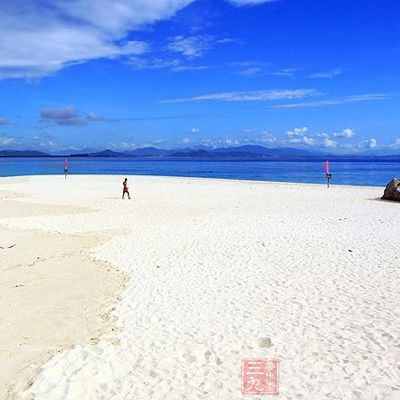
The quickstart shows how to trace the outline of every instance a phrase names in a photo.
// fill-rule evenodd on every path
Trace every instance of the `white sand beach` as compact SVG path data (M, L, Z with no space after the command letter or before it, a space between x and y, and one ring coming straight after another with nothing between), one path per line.
M273 358L280 359L280 399L331 399L400 399L400 226L398 222L400 204L379 201L383 188L314 185L135 176L128 177L132 200L121 200L122 176L71 176L66 180L61 176L0 178L1 299L0 308L0 371L0 399L41 400L241 399L241 362L243 358Z

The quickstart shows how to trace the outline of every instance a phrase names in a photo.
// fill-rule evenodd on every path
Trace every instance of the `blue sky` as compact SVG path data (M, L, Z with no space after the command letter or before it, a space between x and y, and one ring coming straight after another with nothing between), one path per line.
M400 152L400 68L400 4L394 0L274 0L196 0L76 0L16 0L1 5L0 16L0 148L31 148L55 151L66 148L105 148L127 150L148 145L167 148L203 145L214 146L231 146L245 144L261 144L272 147L291 146L337 152L373 151Z

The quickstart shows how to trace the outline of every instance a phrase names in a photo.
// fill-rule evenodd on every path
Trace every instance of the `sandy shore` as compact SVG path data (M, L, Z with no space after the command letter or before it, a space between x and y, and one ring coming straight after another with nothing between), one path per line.
M93 248L101 244L112 236L105 234L68 235L39 229L31 230L25 228L24 219L30 217L57 216L91 211L84 208L67 208L62 205L40 203L26 195L22 196L15 191L10 192L0 192L0 323L0 400L13 398L12 394L22 390L30 384L37 373L37 369L56 352L79 343L95 343L101 335L112 331L113 327L111 313L123 283L123 276L108 264L90 258L88 252ZM11 218L19 223L13 228L7 228L3 223ZM17 179L19 183L30 186L26 180Z
M1 204L8 204L10 212L0 211L0 224L6 244L25 243L23 247L2 250L1 288L8 288L1 304L0 324L6 321L0 363L12 372L0 381L3 388L18 383L13 398L46 400L175 399L241 399L241 359L246 358L278 358L281 364L280 399L398 399L400 395L400 313L399 204L378 201L382 188L333 187L328 191L324 186L170 178L129 177L133 200L120 200L121 177L99 177L72 176L67 180L54 176L0 179ZM124 271L129 280L111 317L116 319L114 331L101 323L100 310L111 307L123 279L109 265ZM39 364L35 355L48 356L48 346L62 348L42 366L26 391L27 375L23 371ZM44 258L70 256L73 262L51 263L36 274L29 265L36 254ZM37 343L25 351L20 343L29 343L25 337L37 337ZM8 271L15 265L21 265L18 274ZM86 304L89 308L87 319L81 315ZM61 291L64 301L57 300Z

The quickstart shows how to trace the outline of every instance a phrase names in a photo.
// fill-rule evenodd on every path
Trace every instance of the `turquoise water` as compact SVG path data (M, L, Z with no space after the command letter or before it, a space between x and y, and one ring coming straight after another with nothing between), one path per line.
M93 174L132 175L148 175L194 177L290 182L313 183L325 183L323 162L239 161L169 160L131 159L89 158L69 158L69 169L71 174ZM331 162L331 168L333 175L333 184L341 184L375 186L385 186L391 178L400 176L400 162ZM63 158L0 158L0 176L63 174Z

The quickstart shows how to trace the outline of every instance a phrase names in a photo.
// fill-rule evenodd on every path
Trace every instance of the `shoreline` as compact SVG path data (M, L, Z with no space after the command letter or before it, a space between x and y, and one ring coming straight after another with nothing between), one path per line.
M395 379L397 361L395 339L400 332L399 290L400 274L396 252L400 231L396 223L398 210L391 202L373 201L383 190L379 187L336 187L329 191L320 185L228 180L153 177L128 175L133 200L120 200L121 175L83 176L65 181L61 176L51 176L0 180L0 190L16 190L36 202L59 203L66 207L93 208L96 212L22 217L24 227L67 235L95 235L106 232L120 232L89 252L91 259L111 265L126 276L126 285L113 312L115 330L112 342L107 334L96 343L79 343L56 354L40 367L31 387L14 398L44 400L109 399L114 394L137 399L166 398L173 395L175 399L242 399L240 368L242 358L278 358L281 363L281 399L297 398L299 393L312 400L322 398L367 399L373 396L395 396L398 385ZM0 220L9 229L18 229L22 220L13 217Z
M105 177L103 178L112 177L121 179L121 177L142 178L162 178L167 179L208 181L212 182L217 181L235 183L233 182L245 183L266 184L288 186L286 185L303 186L307 186L326 187L326 183L304 182L276 181L244 179L222 178L199 177L191 176L156 175L138 174L98 174L96 173L92 174L70 173L67 178L80 177L92 178L95 177ZM373 188L382 190L382 195L385 185L380 186L378 185L362 185L338 184L331 181L330 186L332 188L338 187L339 188L361 188L369 189ZM64 177L64 174L61 172L57 174L35 175L0 176L0 180L4 179L5 180L10 179L44 177L42 178L59 177ZM388 183L391 178L388 178Z

